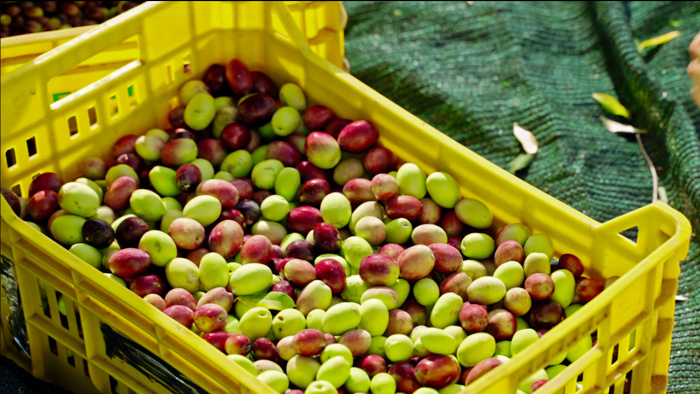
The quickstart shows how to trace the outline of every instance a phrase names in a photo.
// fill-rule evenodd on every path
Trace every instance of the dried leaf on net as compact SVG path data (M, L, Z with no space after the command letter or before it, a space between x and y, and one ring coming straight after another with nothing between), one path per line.
M538 150L538 143L533 133L525 129L518 125L518 123L513 123L513 133L518 140L521 144L525 152L529 154L536 154Z
M625 124L609 119L604 116L600 116L601 121L608 131L615 133L645 134L646 130L637 128L631 125Z
M513 125L513 133L520 143L525 152L519 155L509 163L509 172L514 173L527 167L533 160L538 150L539 146L537 141L533 133L519 126L516 121Z
M614 115L621 116L627 119L630 119L630 115L628 110L614 97L608 94L602 93L593 93L592 97L609 113Z

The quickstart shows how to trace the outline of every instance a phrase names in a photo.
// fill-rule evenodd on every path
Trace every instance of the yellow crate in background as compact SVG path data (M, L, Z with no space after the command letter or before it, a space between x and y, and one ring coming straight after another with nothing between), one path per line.
M87 26L37 33L24 34L0 39L0 76L3 76L27 63L42 54L51 50L60 45L69 41L77 36L86 32L96 26Z
M108 156L112 145L123 135L144 133L154 127L169 128L166 115L177 102L173 100L183 82L200 77L209 65L239 58L253 70L263 70L279 84L288 80L302 86L310 104L323 103L344 119L369 119L379 130L381 143L403 160L417 163L425 172L447 171L460 183L462 195L483 200L495 215L494 227L519 222L553 238L557 256L569 252L581 257L587 276L599 278L621 277L612 286L546 334L535 345L468 387L470 393L514 393L519 384L586 336L596 333L597 344L537 393L607 392L622 393L631 370L631 393L666 391L679 262L687 253L691 227L683 215L663 203L652 204L601 224L510 174L426 124L335 65L314 54L289 10L280 2L149 2L112 19L1 78L0 184L25 196L33 175L51 170L66 180L79 176L79 163L89 156ZM78 392L273 392L209 344L19 219L1 198L1 253L14 264L32 358L24 357L15 345L7 323L10 299L3 286L1 352L37 377ZM134 57L98 81L84 80L73 93L54 102L53 81L113 48L133 43ZM635 226L639 229L636 243L619 234ZM64 297L66 316L58 312L58 295Z
M344 54L344 30L347 20L347 14L341 1L284 1L293 19L306 38L312 51L336 66L343 68ZM56 101L75 91L112 73L138 57L139 53L137 38L134 37L102 51L71 69L51 79L48 85L51 100ZM0 39L0 76L4 76L45 53L96 27L94 25L54 31L21 35Z

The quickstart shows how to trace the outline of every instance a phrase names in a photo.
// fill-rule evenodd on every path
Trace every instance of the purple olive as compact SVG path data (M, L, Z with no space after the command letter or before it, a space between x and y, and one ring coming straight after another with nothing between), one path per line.
M239 106L239 119L245 124L254 127L258 127L270 122L271 119L276 107L274 99L267 95L258 93L254 93L243 99Z

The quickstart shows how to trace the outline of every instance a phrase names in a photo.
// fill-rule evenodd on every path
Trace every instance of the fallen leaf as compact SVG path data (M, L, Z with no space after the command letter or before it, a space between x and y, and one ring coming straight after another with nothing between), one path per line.
M604 116L600 116L601 121L608 131L615 133L634 133L645 134L646 130L642 129L638 129L631 125L625 124L609 119Z
M509 164L509 168L510 172L514 174L518 171L527 167L531 163L535 156L534 154L524 153L519 155L513 160Z
M258 293L253 295L241 296L237 297L237 300L249 307L264 307L271 310L281 310L294 308L295 304L291 297L284 293L272 291L268 293Z
M681 36L681 31L675 30L657 37L650 39L644 41L639 44L637 48L638 52L641 54L644 49L658 46L669 42L677 37Z
M628 110L614 97L610 95L603 93L594 93L592 96L607 112L616 115L621 116L625 118L630 119L630 115Z
M538 143L533 133L525 129L518 125L518 123L513 123L513 134L518 140L521 144L526 153L531 154L536 154L538 150Z

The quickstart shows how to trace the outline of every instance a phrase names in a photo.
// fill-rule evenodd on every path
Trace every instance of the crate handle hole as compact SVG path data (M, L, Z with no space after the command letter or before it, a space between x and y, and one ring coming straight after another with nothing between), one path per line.
M91 128L95 128L98 126L98 122L96 110L94 106L88 108L88 115L89 121Z
M110 114L113 119L117 117L119 114L119 107L117 98L116 93L110 96Z
M17 164L15 150L14 148L11 148L5 152L7 164L8 169L11 168Z
M78 334L81 339L84 339L84 337L81 320L81 316L78 310L75 310L76 324L76 325L78 329Z
M22 197L21 188L20 184L15 184L11 189L11 191L15 193L18 197Z
M138 100L136 92L136 88L134 84L131 84L127 89L128 96L130 100L130 106L132 109L136 107L138 103Z
M57 343L55 339L49 336L48 335L49 346L50 352L55 355L58 355L58 352Z
M62 326L67 329L70 329L68 322L67 314L69 313L65 298L63 294L56 292L58 310Z
M76 116L71 116L68 120L68 125L70 136L73 137L78 134L78 131L77 120Z
M638 226L634 226L622 231L620 231L619 234L624 237L636 244L638 237L639 230Z
M118 394L117 388L118 386L118 382L115 378L110 375L109 378L111 392L115 394Z
M28 153L29 157L31 158L37 154L36 140L34 136L32 137L26 141Z
M42 302L42 304L43 310L45 315L50 318L51 316L51 312L49 304L47 301L47 297L46 282L39 278L37 278L37 285L39 290L40 298Z
M53 97L53 102L56 102L72 93L70 92L65 92L61 93L57 93L53 94L52 99Z
M191 67L191 54L188 54L183 57L183 70L185 74L189 74L192 70Z

